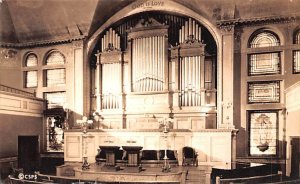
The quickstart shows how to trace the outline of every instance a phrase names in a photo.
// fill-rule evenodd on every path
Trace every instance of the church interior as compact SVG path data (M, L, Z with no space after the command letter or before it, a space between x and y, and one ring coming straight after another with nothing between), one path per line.
M300 0L210 0L39 0L0 0L0 160L1 182L22 183L68 183L85 181L85 183L232 183L236 182L261 183L300 182Z

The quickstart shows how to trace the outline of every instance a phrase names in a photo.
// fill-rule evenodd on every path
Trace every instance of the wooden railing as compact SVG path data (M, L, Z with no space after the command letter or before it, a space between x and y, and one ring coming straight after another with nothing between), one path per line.
M222 179L219 177L216 178L216 184L226 184L243 183L247 184L256 183L268 183L281 182L282 180L282 176L279 174L270 174L272 175L256 176L250 177L236 178Z
M26 96L31 97L35 97L35 93L33 93L25 91L11 87L0 84L0 91L2 91L15 94Z
M33 181L15 178L11 176L9 176L9 180L14 184L25 183L35 183L39 184L44 183L42 184L48 183L48 184L52 183L59 184L80 183L95 184L111 184L116 183L114 184L127 183L137 184L146 183L159 183L164 184L162 183L169 184L179 184L183 182L177 181L158 181L160 182L154 181L146 181L148 182L142 181L133 181L129 182L124 180L125 181L108 181L110 182L105 181L93 180L82 179L71 177L57 176L41 174L37 174L37 176L36 180Z

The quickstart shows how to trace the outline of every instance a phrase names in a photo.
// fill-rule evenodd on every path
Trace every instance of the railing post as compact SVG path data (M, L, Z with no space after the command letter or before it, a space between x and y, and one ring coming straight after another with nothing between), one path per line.
M212 167L211 166L207 166L207 168L205 172L205 184L211 184L211 179Z
M187 175L186 171L182 171L182 174L180 184L185 184L186 182L186 175Z
M218 176L216 176L216 184L220 184L220 177Z

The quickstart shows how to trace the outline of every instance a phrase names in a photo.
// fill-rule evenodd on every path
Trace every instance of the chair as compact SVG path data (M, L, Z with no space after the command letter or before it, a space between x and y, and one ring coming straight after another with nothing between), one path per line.
M186 146L185 148L184 146L182 152L183 156L183 160L182 164L183 166L192 165L197 167L198 165L198 155L194 148Z
M98 149L98 155L97 153L95 160L96 158L96 164L98 165L102 162L106 162L106 154L105 150Z

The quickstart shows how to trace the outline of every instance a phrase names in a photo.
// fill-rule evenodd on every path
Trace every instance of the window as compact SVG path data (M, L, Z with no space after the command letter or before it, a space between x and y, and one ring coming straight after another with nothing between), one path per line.
M280 72L280 54L279 52L277 53L269 53L251 54L249 59L248 66L248 72L250 76L253 75L260 75L275 74L279 74Z
M28 88L33 87L37 87L38 80L37 79L37 71L26 71L25 74L25 81L26 79L25 83L25 87Z
M32 53L30 53L25 57L24 66L24 83L24 87L27 88L34 88L38 86L38 73L37 68L36 68L38 64L38 60L36 55Z
M278 112L276 111L250 111L249 115L250 133L250 154L251 156L260 155L270 156L278 154L277 153L277 140L278 130L277 126L278 122Z
M294 44L300 44L300 30L296 31L296 32L294 36Z
M66 102L66 93L65 89L66 79L66 70L64 67L65 62L65 58L63 54L58 51L52 51L47 57L45 63L43 67L43 72L44 80L43 82L45 87L52 87L50 88L46 88L48 92L44 92L44 98L48 101L47 108L48 111L54 113L48 115L47 120L47 151L52 152L62 152L64 143L64 132L65 126L64 121L66 116L60 112L63 111L63 107Z
M65 69L49 69L51 70L46 70L46 76L47 84L48 88L50 86L57 86L64 85L66 82L66 78Z
M280 101L280 82L278 81L272 81L270 82L249 82L248 85L248 102L251 103L279 103Z
M26 58L25 62L25 66L28 67L33 66L37 66L38 62L37 56L34 54L29 54Z
M249 50L247 64L243 65L248 69L248 76L246 73L244 78L247 85L247 89L245 97L247 100L246 110L248 117L248 122L247 122L249 129L248 135L249 147L249 156L277 156L278 144L277 140L278 138L278 126L279 122L278 115L279 114L278 110L265 110L266 106L261 104L268 104L268 108L272 109L277 108L281 100L281 87L283 82L282 79L282 63L281 50L279 37L271 31L267 30L261 30L253 35L248 42ZM273 75L268 82L266 80L266 75Z
M296 50L294 51L293 52L293 73L300 73L300 50ZM300 28L299 31L298 29L294 35L294 44L300 44Z
M64 118L63 118L60 116L52 116L47 118L47 125L46 123L47 131L47 151L50 152L61 152L63 151L64 143Z
M254 38L251 40L250 44L250 48L266 47L275 46L279 46L280 44L279 40L276 35L271 32L267 31L263 31L263 32L256 34Z
M48 109L55 108L62 108L65 103L66 105L66 92L64 91L60 92L49 92L45 93L45 96L44 94L46 100L48 101L48 106L47 104Z
M250 54L248 60L248 74L249 76L258 75L263 75L280 74L281 70L281 63L280 52L268 52L270 53L260 52L258 49L257 53ZM270 47L279 46L280 42L277 36L273 33L269 31L265 30L265 31L259 33L255 35L250 40L250 48Z
M296 50L298 51L293 51L293 73L300 73L300 50Z
M66 72L65 68L62 68L62 65L65 64L65 58L61 53L57 51L54 51L50 53L46 59L46 64L44 72L44 86L49 87L62 86L66 84Z
M53 51L55 52L50 53L48 57L47 56L46 65L58 65L63 64L65 63L65 59L63 55L59 52L57 51Z

